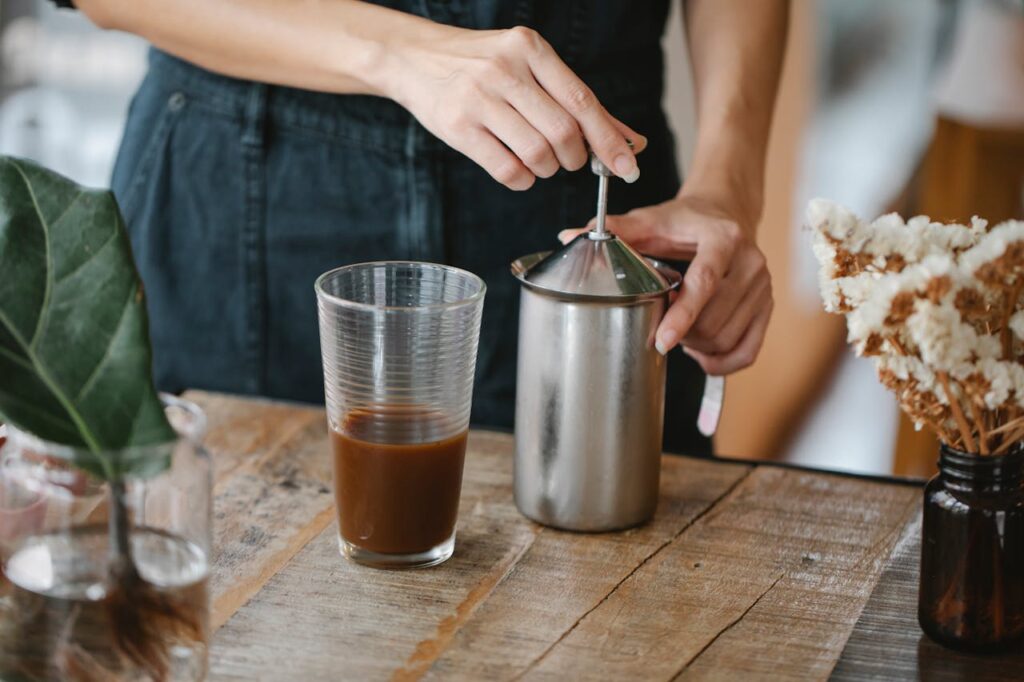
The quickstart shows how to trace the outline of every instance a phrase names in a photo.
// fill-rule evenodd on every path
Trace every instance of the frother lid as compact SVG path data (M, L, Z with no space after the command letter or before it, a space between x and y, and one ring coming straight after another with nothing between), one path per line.
M512 271L519 279L533 288L549 293L572 297L609 299L653 296L665 293L679 284L680 276L666 266L643 257L622 240L610 233L598 234L593 230L583 233L561 248L542 257L526 257L513 262Z
M594 228L579 235L568 244L549 254L537 254L519 259L512 264L513 274L530 287L550 294L571 298L610 299L615 301L663 294L679 284L681 277L671 269L643 257L623 241L606 229L607 200L610 178L614 175L595 154L590 153L591 170L598 178L597 210Z

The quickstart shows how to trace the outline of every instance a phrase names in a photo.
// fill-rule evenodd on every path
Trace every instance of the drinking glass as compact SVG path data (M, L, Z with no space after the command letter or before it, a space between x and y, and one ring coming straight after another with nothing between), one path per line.
M454 552L456 524L485 285L477 275L452 267L428 263L395 261L358 264L335 269L320 276L316 282L327 413L334 458L334 488L339 524L339 543L342 554L358 562L379 567L425 567L445 562Z

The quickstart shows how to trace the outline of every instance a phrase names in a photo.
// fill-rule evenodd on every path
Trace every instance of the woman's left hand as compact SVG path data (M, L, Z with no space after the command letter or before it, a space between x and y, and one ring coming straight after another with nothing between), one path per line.
M607 217L607 227L640 252L659 258L690 261L680 291L666 313L656 333L656 348L663 354L680 342L685 352L695 359L709 375L725 375L747 367L754 362L762 345L773 306L771 282L765 258L752 237L752 225L744 225L720 201L684 195L658 205L636 209L622 215ZM593 220L587 228L561 231L559 238L565 243L593 225Z

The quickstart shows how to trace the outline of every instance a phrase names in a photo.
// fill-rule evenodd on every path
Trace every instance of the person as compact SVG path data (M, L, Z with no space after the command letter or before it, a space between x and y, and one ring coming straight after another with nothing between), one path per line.
M710 453L711 445L694 428L704 373L729 374L755 361L772 309L770 277L754 236L762 205L766 146L785 42L787 0L686 0L684 10L695 84L698 131L692 168L681 186L671 134L661 107L664 65L660 43L671 1L410 0L291 2L279 0L72 0L97 26L136 33L152 43L148 72L132 103L111 182L126 219L148 298L157 386L174 392L188 387L320 402L323 398L313 281L320 273L346 263L390 258L446 262L478 273L488 285L474 394L473 422L510 428L514 410L518 285L508 270L513 257L551 248L559 230L585 225L595 209L596 181L584 167L590 147L623 181L611 194L609 227L642 252L663 259L690 260L681 290L655 334L658 351L669 353L665 445L671 452Z

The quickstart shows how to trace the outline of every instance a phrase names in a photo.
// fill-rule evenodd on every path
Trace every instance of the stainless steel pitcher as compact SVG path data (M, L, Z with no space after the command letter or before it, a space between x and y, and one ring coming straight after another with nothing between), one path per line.
M655 331L668 304L668 293L682 280L679 274L659 262L643 258L624 242L605 230L603 216L608 178L599 162L594 168L601 176L598 225L556 252L529 255L512 262L512 272L522 283L520 316L515 434L514 488L517 507L525 516L550 526L579 531L607 531L641 524L653 515L658 498L665 390L665 358L654 349Z

